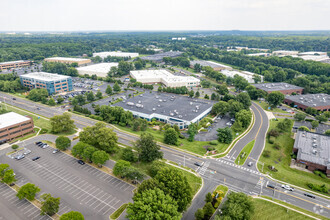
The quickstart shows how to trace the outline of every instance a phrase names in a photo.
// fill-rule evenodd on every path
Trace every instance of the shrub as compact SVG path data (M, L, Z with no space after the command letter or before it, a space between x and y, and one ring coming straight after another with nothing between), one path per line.
M327 178L327 177L323 172L316 170L315 169L314 174L315 174L323 178Z
M211 145L217 145L218 143L218 141L217 140L213 140L208 143Z
M276 142L273 147L275 148L273 149L280 150L281 149L281 145L280 144Z
M275 137L271 136L272 137L269 137L268 141L270 144L274 144L275 140Z
M39 133L41 134L45 134L48 133L48 129L42 128Z
M268 132L268 136L278 137L279 135L279 131L276 129L272 129Z
M263 154L262 155L267 158L269 158L271 154L272 153L268 150L264 150Z
M326 186L324 185L326 184L320 185L309 183L307 185L310 189L321 192L326 193L328 193L328 190Z
M206 149L209 151L212 151L216 149L214 148L216 147L210 146Z
M20 147L16 144L14 144L13 146L12 144L12 149L15 150L19 148Z

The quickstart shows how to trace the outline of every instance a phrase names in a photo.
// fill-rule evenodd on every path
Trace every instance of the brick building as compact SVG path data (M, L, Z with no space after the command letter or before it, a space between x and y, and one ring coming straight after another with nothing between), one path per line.
M290 96L286 96L284 100L284 103L300 109L304 111L309 107L313 108L320 111L329 111L330 109L330 95L321 93L319 94L310 94L300 95Z
M3 70L15 68L19 68L23 67L30 66L32 62L30 61L18 60L20 61L14 61L4 62L0 63L0 68L1 72Z
M32 72L34 73L25 74L20 76L21 84L26 87L29 87L30 89L37 88L42 88L47 89L49 95L56 93L66 92L71 91L73 90L72 83L72 78L69 76L43 72Z
M304 88L297 86L286 83L261 83L259 84L253 84L256 88L268 92L266 93L270 93L276 91L280 92L285 95L291 95L292 93L301 94L302 94Z
M293 148L293 152L297 154L297 163L303 164L306 166L305 168L311 171L318 170L322 171L326 173L329 178L330 174L330 137L325 135L310 132L302 131L298 131Z
M34 132L34 125L33 120L31 117L27 116L23 116L19 114L12 112L11 112L0 115L0 143L3 143L18 137L23 136L29 133Z

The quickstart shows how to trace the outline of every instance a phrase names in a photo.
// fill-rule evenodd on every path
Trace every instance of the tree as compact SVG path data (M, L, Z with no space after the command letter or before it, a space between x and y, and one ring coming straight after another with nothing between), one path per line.
M229 144L232 142L233 138L233 137L232 133L231 128L227 127L225 128L219 128L217 129L218 135L217 133L218 139L218 140L220 143L224 143Z
M235 132L241 132L243 129L242 122L238 120L236 120L232 126L231 129Z
M11 169L7 170L6 170L2 178L1 182L8 184L10 184L16 181L15 176L15 174L13 170Z
M219 101L219 102L213 105L212 108L211 113L213 114L217 114L215 115L219 114L223 116L224 115L229 111L229 105L228 103L223 101Z
M277 124L277 128L281 131L283 132L285 131L289 131L291 128L292 124L291 120L290 120L286 118L282 121L281 121Z
M272 108L275 108L276 107L282 103L284 99L284 95L281 93L277 91L276 91L269 93L266 99Z
M241 76L237 75L234 76L234 81L233 83L236 89L236 90L241 91L245 89L249 84L247 80Z
M305 120L306 116L304 113L296 113L294 116L295 120L300 121L301 121Z
M99 89L96 94L96 96L98 99L102 99L103 96L101 91Z
M121 90L120 86L119 86L117 81L116 81L113 87L113 90L118 93L118 92L122 91Z
M115 165L113 169L113 174L117 176L121 175L124 176L126 172L127 168L131 167L130 166L130 162L122 160L118 160Z
M298 129L298 130L303 131L310 131L310 129L308 127L304 126L300 126Z
M319 126L319 122L314 120L314 121L311 122L312 128L314 129Z
M236 100L241 103L242 103L245 109L249 109L249 108L251 105L251 100L249 95L247 94L249 93L240 93L236 96Z
M31 201L35 199L36 194L40 192L40 188L31 183L27 183L21 187L18 191L17 195L16 195L20 200L25 198Z
M211 203L212 202L207 202L203 208L204 214L204 218L209 219L210 219L210 218L213 214L215 210Z
M3 178L5 174L5 172L9 169L9 165L7 164L0 164L0 178Z
M159 188L164 191L166 195L169 195L177 201L178 207L178 211L181 212L185 210L190 203L192 199L193 195L192 194L192 190L190 186L186 176L183 175L181 171L173 168L165 167L164 168L160 170L154 178L156 180L159 182Z
M47 90L46 89L42 89L36 88L37 89L32 89L29 93L27 97L29 99L33 101L38 102L42 100L42 99L46 99L49 95Z
M166 130L164 134L164 142L167 144L173 145L177 145L178 139L178 135L176 131L175 132L174 128L170 128Z
M132 149L130 148L124 148L122 151L122 159L126 161L132 162L136 162L138 158L137 157L134 153Z
M229 107L229 113L231 117L235 117L236 113L242 110L243 108L244 110L244 108L243 104L237 101L231 100L228 101Z
M199 98L200 96L200 95L199 91L196 91L195 96L195 98Z
M74 157L77 157L82 158L83 154L85 148L89 147L90 145L87 144L82 142L79 142L75 145L74 145L71 152Z
M207 94L205 94L204 99L209 99L209 95Z
M315 118L320 122L327 122L328 121L328 117L324 114L320 114L322 115L317 115Z
M250 219L254 211L254 208L252 199L245 194L240 192L240 193L231 192L227 197L227 199L224 203L223 207L222 208L222 215L223 219L230 219L241 220Z
M194 95L194 91L192 90L190 90L188 94L191 99Z
M197 125L195 123L191 123L190 125L189 123L187 134L188 132L189 136L188 141L193 142L194 140L194 138L198 131L197 129Z
M43 194L41 197L42 200L44 200L40 203L42 204L41 209L41 215L47 215L51 216L58 212L59 208L60 200L60 198L55 198L50 195L52 194Z
M221 95L225 95L229 93L229 91L226 84L222 84L218 86L217 87L217 92Z
M12 149L15 150L17 150L19 147L19 145L15 144L13 146L12 144Z
M330 129L326 130L324 134L328 136L330 136Z
M108 95L112 95L113 93L113 91L110 85L108 85L105 91Z
M52 98L50 98L48 102L48 105L53 106L57 105L56 104L54 99Z
M57 115L51 118L50 120L52 128L52 132L56 133L69 131L75 128L76 127L74 124L74 120L71 120L71 117L69 113L66 112L62 114L64 115Z
M59 96L57 99L57 103L59 104L63 103L64 99L63 97Z
M247 128L250 125L252 117L252 114L250 110L247 110L243 109L236 113L235 117L236 121L240 121L242 124L243 128Z
M202 68L202 67L199 63L195 63L194 66L194 71L197 72L201 72Z
M178 210L178 206L176 201L169 195L165 193L160 189L156 188L152 189L146 190L140 193L135 194L133 198L134 203L129 203L127 210L127 218L131 220L159 219L170 219L177 220L181 219L181 214Z
M257 83L261 82L261 76L257 74L254 74L253 77L254 82Z
M103 127L102 129L101 127L96 135L96 137L98 145L97 147L100 149L105 151L109 153L113 153L116 151L117 147L117 142L118 138L116 134L113 130L113 129L107 127Z
M139 140L136 141L135 145L137 148L139 155L139 159L144 162L151 162L157 159L161 159L163 157L163 153L160 150L160 146L154 141L154 137L149 133L142 133Z
M198 209L195 213L195 219L198 220L204 220L204 210L202 208Z
M97 166L102 167L102 164L103 166L108 159L109 161L109 155L104 151L95 151L92 155L92 161L93 163L99 165Z
M75 211L70 211L70 212L63 214L60 216L60 220L84 220L84 216L79 212Z
M93 153L97 151L98 150L94 147L92 146L88 146L86 147L85 147L82 153L82 155L81 155L84 160L89 162L93 162L92 159L92 157Z
M56 138L55 142L57 150L58 149L64 151L68 149L71 145L71 141L68 137L60 136L57 138Z
M86 96L87 96L87 100L90 102L94 101L95 99L94 93L91 91L89 92L88 92Z
M208 192L205 197L205 201L206 203L211 202L212 202L213 198L212 199L212 194L209 192Z

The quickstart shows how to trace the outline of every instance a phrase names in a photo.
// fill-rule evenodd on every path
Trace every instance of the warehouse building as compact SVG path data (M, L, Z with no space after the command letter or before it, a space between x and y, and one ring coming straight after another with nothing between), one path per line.
M313 108L320 111L330 111L330 95L321 93L319 94L312 94L298 95L294 95L286 96L284 100L284 103L291 105L304 111L309 107Z
M256 75L258 75L251 72L245 71L240 71L232 70L224 69L226 70L222 70L221 73L223 73L225 76L230 77L234 77L236 75L240 76L246 79L249 83L253 83L255 82L253 78L255 74ZM263 81L263 76L260 75L261 79L262 83Z
M14 61L4 62L0 63L0 69L1 71L9 69L18 68L26 67L31 65L32 63L32 61L28 61L20 60L18 61Z
M34 125L33 120L31 117L27 116L23 116L19 114L12 112L8 112L10 113L1 114L0 117L0 143L4 143L18 137L23 136L29 133L34 132Z
M273 50L272 55L281 57L288 56L297 56L299 52L297 51L291 51L281 50L277 50L279 51L274 51Z
M306 167L305 168L311 171L317 170L324 171L329 178L330 174L330 136L303 131L298 131L293 148L293 152L297 154L297 163L302 164Z
M197 123L207 115L211 111L214 101L197 99L190 98L185 96L154 92L150 93L149 92L128 99L124 101L115 104L112 106L119 106L123 108L128 111L132 112L134 116L145 119L149 121L153 119L166 123L173 125L178 125L180 129L187 128L190 123Z
M224 69L232 70L232 67L226 65L220 64L212 61L196 60L195 60L190 62L190 67L193 68L194 68L195 63L196 64L200 64L202 67L207 66L211 67L213 70L217 71L226 70Z
M286 83L263 83L259 84L253 84L256 88L268 92L266 93L270 93L276 91L280 92L285 95L293 94L291 93L302 94L303 92L303 88L301 87Z
M178 57L182 54L182 52L174 51L170 51L168 52L160 53L152 55L141 57L142 60L146 60L156 62L162 62L164 57L169 57L173 58Z
M93 57L99 56L100 57L103 59L109 56L112 57L127 57L134 58L139 56L139 53L124 52L118 51L114 51L112 52L103 52L93 53Z
M189 87L195 87L200 85L200 80L194 77L190 76L176 76L166 70L141 70L137 71L130 71L130 76L140 82L144 84L150 84L161 83L167 87L180 87L184 86Z
M68 64L77 63L79 67L80 66L86 64L91 63L91 60L89 59L76 58L60 57L50 57L52 58L47 58L43 60L46 62L52 62Z
M42 88L47 89L49 95L56 93L66 92L71 91L73 90L72 83L72 78L69 76L55 74L51 73L41 72L35 72L27 74L21 75L20 76L21 84L26 87L31 88L29 89L38 88Z
M84 74L90 75L90 76L95 74L96 75L99 77L106 77L108 72L109 72L112 67L118 67L118 63L100 63L98 64L90 65L82 67L80 67L76 68L79 74L82 75L86 75Z

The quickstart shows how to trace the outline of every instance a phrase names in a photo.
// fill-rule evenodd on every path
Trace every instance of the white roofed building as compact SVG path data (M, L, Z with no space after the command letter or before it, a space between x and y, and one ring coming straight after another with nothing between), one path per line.
M111 52L101 52L93 53L93 57L99 56L100 57L103 59L109 56L112 57L129 57L134 58L139 56L139 53L124 52L118 51L113 51Z
M259 74L255 74L251 72L245 71L228 70L222 70L221 73L223 73L225 76L230 77L235 77L233 76L238 75L246 79L249 83L253 83L255 82L253 78L254 75L258 75ZM261 82L263 82L263 76L259 75L261 78Z
M108 72L109 72L112 67L118 67L118 63L100 63L98 64L97 64L81 67L76 68L79 74L82 75L86 75L84 74L90 75L94 75L94 74L98 76L99 77L106 77Z

